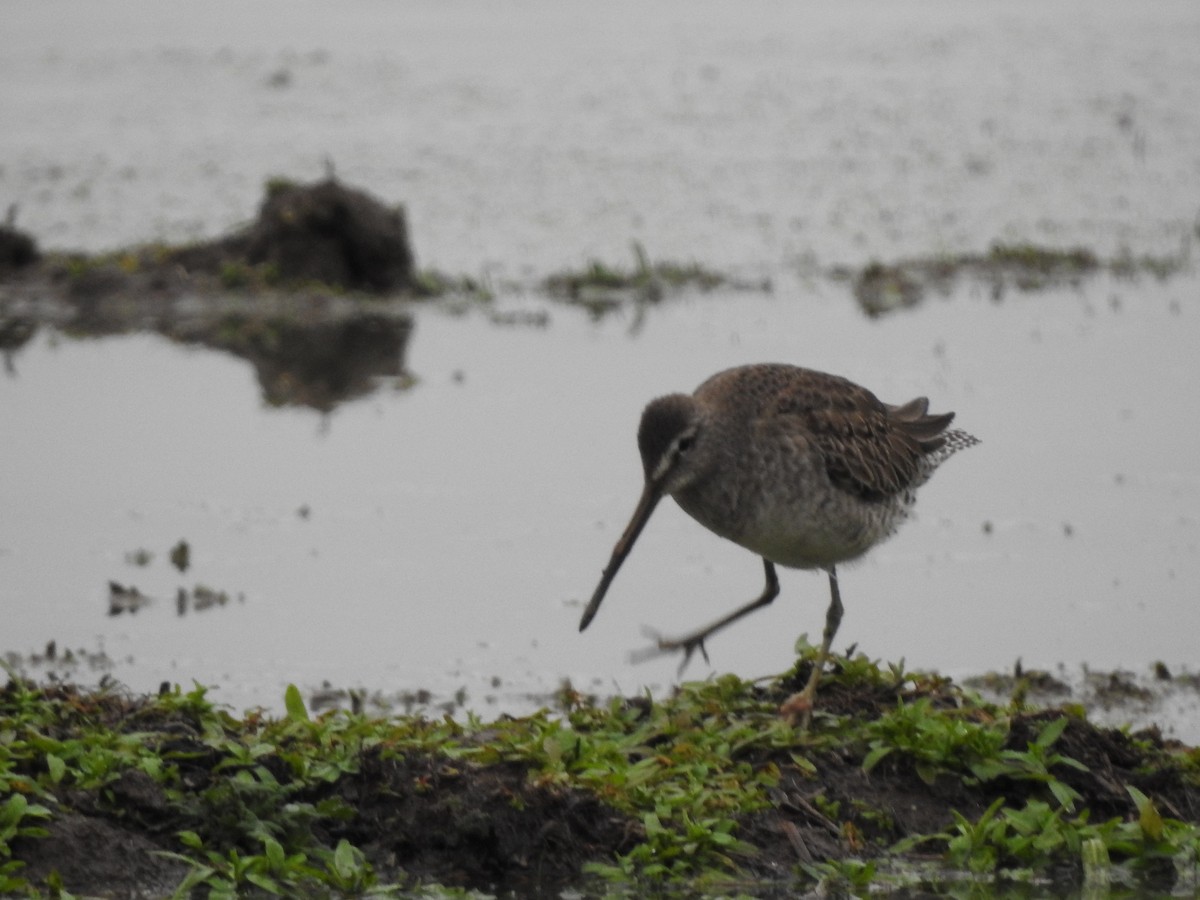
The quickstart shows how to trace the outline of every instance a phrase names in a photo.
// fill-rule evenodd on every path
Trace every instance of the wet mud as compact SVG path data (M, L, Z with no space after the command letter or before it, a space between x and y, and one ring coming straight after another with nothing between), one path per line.
M382 883L443 885L526 896L553 895L567 888L587 887L586 863L610 863L646 838L644 823L570 781L547 776L531 762L511 757L480 764L422 749L398 750L384 742L359 749L338 776L307 780L291 800L343 812L314 823L310 841L331 847L343 839L360 848ZM24 864L20 874L30 885L56 883L73 892L115 897L155 896L168 892L184 878L188 867L163 852L178 849L176 833L192 830L208 845L232 844L246 854L256 852L252 826L275 799L229 790L240 767L188 710L166 711L152 699L113 692L89 693L67 685L38 688L47 702L65 703L94 728L99 725L153 747L177 769L170 789L143 771L127 768L98 789L62 789L44 837L15 839L12 857ZM755 747L732 751L752 771L779 770L768 808L736 814L738 838L752 848L728 879L769 895L794 885L803 865L880 857L905 837L938 832L953 825L955 812L973 822L1000 796L1014 806L1039 794L1038 781L1002 778L982 782L943 772L932 778L898 753L867 770L859 747L797 738L795 747ZM1186 822L1200 822L1200 790L1187 772L1185 749L1162 739L1155 729L1132 733L1097 726L1071 716L1054 749L1079 764L1054 770L1094 820L1137 818L1127 785L1149 795L1163 815ZM831 715L873 721L901 703L925 702L936 708L955 709L960 696L948 680L931 679L914 688L839 680L836 670L821 698L821 709ZM1023 752L1062 711L1033 710L1012 715L1004 749ZM285 788L297 778L289 747L281 743L255 754L254 764ZM777 704L808 674L800 666L794 675L760 691L763 699ZM1168 889L1176 875L1169 859L1144 874L1146 883ZM640 698L624 701L627 714L649 716L652 701ZM1060 884L1078 884L1081 874L1076 864L1053 875ZM68 740L80 725L65 720L51 739ZM10 683L0 695L7 705L22 687ZM491 738L485 725L471 739L484 744Z

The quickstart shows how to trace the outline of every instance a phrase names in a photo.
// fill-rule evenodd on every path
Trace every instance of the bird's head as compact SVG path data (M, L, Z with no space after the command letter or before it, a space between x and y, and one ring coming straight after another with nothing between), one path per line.
M644 410L638 432L638 442L645 478L642 494L629 523L615 546L609 563L581 619L580 630L585 629L594 616L610 584L660 500L685 488L706 471L708 455L702 412L693 397L683 394L670 394L651 401Z
M643 412L638 432L638 444L644 470L646 489L654 491L661 496L673 494L683 489L705 470L706 448L703 417L700 408L692 396L684 394L670 394L651 401Z

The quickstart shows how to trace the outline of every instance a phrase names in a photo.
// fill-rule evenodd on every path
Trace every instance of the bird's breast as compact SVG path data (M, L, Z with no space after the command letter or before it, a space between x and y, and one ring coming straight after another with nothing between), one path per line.
M674 497L685 511L708 529L779 565L800 569L826 568L855 559L892 533L906 516L909 503L870 503L831 487L818 490L792 490L775 483L748 494L730 490L679 493Z

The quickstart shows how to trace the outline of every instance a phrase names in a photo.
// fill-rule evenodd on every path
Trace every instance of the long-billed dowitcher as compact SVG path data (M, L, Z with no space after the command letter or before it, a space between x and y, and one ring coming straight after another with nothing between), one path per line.
M683 651L683 666L698 648L707 660L705 640L727 625L772 602L780 591L775 566L827 571L831 595L820 650L805 688L784 702L783 713L808 723L819 678L843 613L835 565L856 559L891 534L907 518L915 500L915 491L948 456L978 441L962 430L947 430L955 413L928 414L928 400L922 396L898 407L883 403L870 391L843 378L790 365L762 364L732 368L710 377L691 395L675 393L651 401L643 412L637 436L645 480L642 495L583 614L579 630L587 629L620 567L659 501L668 494L702 526L762 556L766 580L761 596L707 626L676 639L659 638L654 652Z

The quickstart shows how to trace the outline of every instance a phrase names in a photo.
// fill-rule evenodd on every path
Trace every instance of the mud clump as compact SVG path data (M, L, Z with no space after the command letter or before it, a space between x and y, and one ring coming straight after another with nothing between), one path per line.
M175 848L169 839L153 840L140 828L131 827L111 818L70 812L57 817L49 823L47 836L21 845L25 866L21 874L31 883L42 883L52 876L75 891L100 893L112 897L132 898L170 895L188 873L189 865L160 855Z
M164 261L181 267L189 273L216 276L224 288L285 284L315 284L379 294L415 292L418 284L404 206L390 207L368 194L331 178L311 184L299 184L280 179L269 181L255 221L244 229L217 240L166 250Z
M181 246L146 245L93 256L79 253L41 254L32 238L9 225L0 225L0 284L14 300L35 296L64 300L76 308L77 320L102 317L106 310L98 307L107 299L138 308L124 318L142 314L146 305L158 308L184 297L205 299L235 293L263 300L280 299L301 290L329 297L351 292L379 295L415 296L429 291L416 272L404 206L388 206L365 192L329 178L309 185L276 179L267 183L257 218L249 225L215 239Z
M246 256L249 264L273 266L284 280L309 280L379 293L408 290L415 287L414 261L403 207L388 208L361 190L350 189L331 179L311 185L272 182L262 203L258 219L247 236Z
M153 331L175 341L227 351L252 362L269 406L306 406L326 413L344 401L368 395L387 377L403 388L411 382L403 363L413 321L406 303L431 291L415 270L404 207L388 205L331 177L308 185L276 179L267 183L256 221L218 239L182 246L147 245L96 256L58 253L41 257L32 239L9 226L0 226L0 352L7 370L15 371L14 356L43 323L73 336L85 337Z
M8 224L0 224L0 273L12 270L18 270L37 263L41 259L41 255L33 238Z
M359 773L349 778L343 787L343 796L357 813L344 834L377 861L387 860L393 878L397 873L450 886L483 889L498 893L560 890L578 882L582 862L631 849L638 834L633 822L586 793L560 786L541 785L525 764L515 762L486 766L465 765L420 753L392 759L371 752L364 756Z

